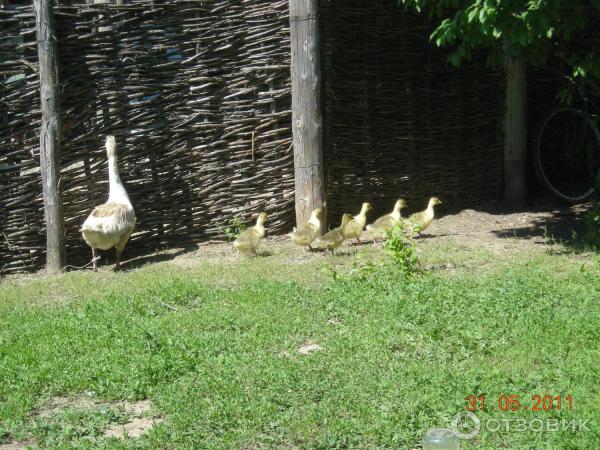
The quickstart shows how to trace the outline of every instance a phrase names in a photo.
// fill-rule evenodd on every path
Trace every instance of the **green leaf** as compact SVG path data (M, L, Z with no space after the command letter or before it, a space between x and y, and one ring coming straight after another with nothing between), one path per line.
M460 65L461 57L458 53L459 52L453 52L449 57L449 61L452 65L457 67Z
M468 14L467 19L468 23L472 23L475 19L477 17L478 11L479 11L477 7L474 7Z

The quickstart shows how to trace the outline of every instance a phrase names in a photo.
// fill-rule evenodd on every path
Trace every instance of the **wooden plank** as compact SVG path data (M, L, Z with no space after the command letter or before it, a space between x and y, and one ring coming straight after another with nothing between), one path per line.
M509 205L518 207L524 205L527 200L527 189L526 172L527 150L526 89L526 63L521 57L508 55L506 62L506 72L507 76L505 116L504 130L505 134L504 151L504 201Z
M326 201L323 159L323 136L321 102L321 84L320 45L317 0L289 0L290 15L292 103L292 123L295 175L295 204L297 224L306 223L313 209L319 207L324 209L323 219L326 218ZM322 229L327 230L325 223Z
M40 89L42 116L40 135L40 165L43 188L44 208L45 213L47 250L46 261L47 270L52 273L58 272L65 266L66 258L64 239L64 229L60 180L60 155L61 133L60 99L57 42L53 12L53 7L50 0L34 0L38 49Z

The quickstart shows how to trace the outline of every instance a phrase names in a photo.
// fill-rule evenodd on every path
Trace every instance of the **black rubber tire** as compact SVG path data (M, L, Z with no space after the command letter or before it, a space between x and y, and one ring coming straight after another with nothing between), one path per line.
M577 108L567 107L558 107L548 113L542 121L537 133L534 147L533 164L536 175L539 181L544 188L557 199L572 204L582 203L591 197L594 192L594 181L590 181L590 188L576 195L563 192L552 183L544 170L542 160L544 155L542 149L544 133L548 126L550 121L554 119L559 115L570 116L568 117L578 116L587 124L591 133L595 137L597 145L597 151L600 152L600 133L595 125L585 112Z

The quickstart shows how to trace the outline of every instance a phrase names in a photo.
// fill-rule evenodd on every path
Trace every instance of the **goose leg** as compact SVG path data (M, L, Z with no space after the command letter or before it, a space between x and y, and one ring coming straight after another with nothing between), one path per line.
M131 234L131 231L130 231L124 235L123 236L119 242L115 245L116 255L116 264L114 270L116 271L120 269L120 261L122 253Z
M116 262L114 270L116 271L120 269L120 262L122 250L120 250L116 248Z
M97 265L96 252L94 248L92 246L92 264L93 270L97 272Z

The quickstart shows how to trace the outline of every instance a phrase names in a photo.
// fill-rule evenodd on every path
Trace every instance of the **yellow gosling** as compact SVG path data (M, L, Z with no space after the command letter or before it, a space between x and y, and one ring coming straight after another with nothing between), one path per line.
M343 232L343 230L352 219L351 215L346 213L342 217L342 221L340 226L330 231L319 238L319 242L320 246L327 249L331 251L331 253L341 245L345 238Z
M380 217L371 224L366 226L366 228L370 235L374 240L379 239L385 239L387 235L391 232L393 228L401 219L401 209L406 208L408 203L403 199L401 198L396 201L392 212Z
M416 213L412 215L408 218L409 223L412 223L414 231L420 234L431 224L434 219L434 206L441 204L443 202L436 197L431 197L429 201L427 209L423 211Z
M294 244L307 247L308 249L312 249L311 244L321 233L321 218L322 212L321 208L317 208L312 211L310 218L308 222L300 226L291 233L290 236Z
M360 213L352 218L347 225L343 228L342 232L345 239L350 239L355 238L360 244L360 237L364 228L365 228L367 217L366 219L367 214L372 208L371 204L365 201L362 205Z
M256 255L258 247L265 234L265 229L264 224L267 219L267 215L265 212L261 212L257 218L256 225L245 230L237 237L233 244L234 248L240 252L248 252Z

